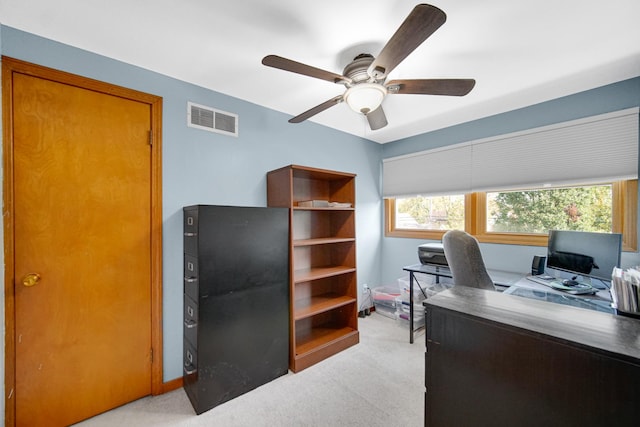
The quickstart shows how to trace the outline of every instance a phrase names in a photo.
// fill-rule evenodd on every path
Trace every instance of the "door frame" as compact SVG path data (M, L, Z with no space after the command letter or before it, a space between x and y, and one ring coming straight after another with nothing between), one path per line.
M152 352L151 375L151 395L157 395L168 391L163 383L162 310L162 160L162 97L145 93L15 59L10 57L2 56L3 177L4 257L5 359L5 425L12 426L16 424L15 385L15 352L16 348L15 317L14 229L13 156L13 73L28 75L101 93L148 104L151 112L151 230L151 338Z

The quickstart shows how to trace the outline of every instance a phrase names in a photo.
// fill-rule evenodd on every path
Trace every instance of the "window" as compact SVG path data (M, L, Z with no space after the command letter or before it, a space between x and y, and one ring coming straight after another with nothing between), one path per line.
M437 230L442 230L459 229L464 228L464 195L452 195L448 196L442 196L426 197L420 196L408 198L400 198L396 199L395 208L395 219L396 227L404 229Z
M391 237L400 237L430 239L439 240L448 229L469 229L468 223L473 216L470 208L474 205L472 194L460 195L440 196L434 197L420 196L401 198L385 198L385 235ZM421 206L426 208L421 210Z
M407 208L395 204L399 197L412 198L417 194L428 195L464 194L464 228L482 242L546 246L549 228L597 230L623 233L623 248L628 251L637 249L637 214L638 140L639 136L638 107L470 141L435 146L423 151L383 158L383 196L386 200L385 231L387 236L440 239L446 230L441 224L449 219L429 223L416 216L415 223L424 225L412 228L406 227L412 220L406 217ZM424 141L430 145L437 141Z
M524 233L532 233L545 234L551 229L603 232L612 232L612 185L591 186L548 189L537 189L524 191L486 192L486 207L487 211L485 228L487 232Z
M439 240L448 229L463 229L474 235L482 242L546 246L548 229L556 229L623 233L623 250L637 250L637 179L604 184L555 188L539 188L527 190L495 192L479 192L453 196L389 198L385 200L385 235L391 237L403 237Z

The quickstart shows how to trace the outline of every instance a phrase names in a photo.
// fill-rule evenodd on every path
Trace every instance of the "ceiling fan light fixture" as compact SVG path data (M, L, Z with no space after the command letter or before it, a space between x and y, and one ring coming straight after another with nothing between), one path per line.
M348 89L344 95L344 99L351 109L359 113L366 114L376 110L381 104L384 98L387 93L387 89L382 85L373 83L360 83Z

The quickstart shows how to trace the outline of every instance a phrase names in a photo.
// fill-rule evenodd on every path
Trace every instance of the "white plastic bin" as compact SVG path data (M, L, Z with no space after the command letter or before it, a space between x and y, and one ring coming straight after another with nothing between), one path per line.
M453 286L451 278L439 277L439 283L436 283L435 276L419 273L415 273L415 277L418 283L414 280L413 290L414 298L414 303L421 301ZM410 285L410 280L408 276L397 279L398 286L401 292L401 294L408 302Z
M381 286L372 289L372 294L375 311L380 314L395 320L397 307L396 304L396 298L400 297L401 294L397 287L389 286Z

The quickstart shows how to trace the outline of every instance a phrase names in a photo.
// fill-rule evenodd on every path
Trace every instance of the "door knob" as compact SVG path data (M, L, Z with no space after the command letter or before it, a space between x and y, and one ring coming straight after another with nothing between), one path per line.
M22 284L27 287L30 287L36 285L39 281L41 277L38 273L29 273L22 278Z

